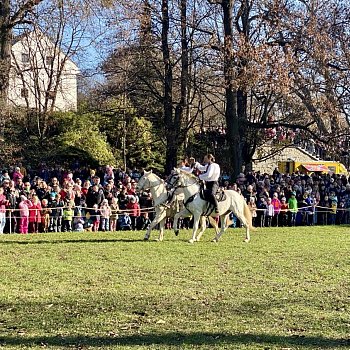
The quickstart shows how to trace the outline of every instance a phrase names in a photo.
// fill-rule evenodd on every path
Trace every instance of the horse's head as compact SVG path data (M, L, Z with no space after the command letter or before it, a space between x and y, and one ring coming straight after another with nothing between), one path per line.
M181 178L181 174L180 169L176 168L174 168L171 173L168 177L166 181L167 186L171 188L177 188L181 186L180 182Z
M147 190L150 189L151 182L150 178L152 174L152 171L148 172L144 171L144 174L139 180L136 187L137 191Z
M198 178L192 174L186 171L182 170L178 168L174 168L172 172L169 176L167 181L168 185L172 187L173 188L183 188L198 182Z

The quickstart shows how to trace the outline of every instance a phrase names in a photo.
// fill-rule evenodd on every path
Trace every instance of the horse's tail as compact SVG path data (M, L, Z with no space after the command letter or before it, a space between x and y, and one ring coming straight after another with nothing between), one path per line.
M254 232L256 229L252 224L252 216L251 211L250 211L248 206L244 199L243 198L244 206L244 215L249 227L249 229L253 230Z

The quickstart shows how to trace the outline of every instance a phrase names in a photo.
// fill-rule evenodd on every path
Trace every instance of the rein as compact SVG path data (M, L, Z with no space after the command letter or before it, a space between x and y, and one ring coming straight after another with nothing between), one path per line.
M199 185L199 180L197 178L193 177L189 177L188 180L193 180L194 182L186 184L184 184L176 186L176 188L186 188L196 184ZM175 182L173 186L175 187L175 184L180 180L181 176L181 175L182 174L178 175L177 181ZM185 177L185 175L182 175L182 177Z
M157 191L159 187L160 187L163 182L160 178L159 181L157 184L153 184L153 182L152 182L147 178L146 180L148 181L148 185L146 187L147 182L145 182L144 186L141 186L143 187L139 190L143 189L144 190L148 190L154 188L155 188L155 191Z

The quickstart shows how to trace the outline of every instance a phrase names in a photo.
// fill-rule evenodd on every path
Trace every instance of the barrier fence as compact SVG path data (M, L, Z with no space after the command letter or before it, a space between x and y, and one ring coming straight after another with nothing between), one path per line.
M300 213L301 214L313 215L316 214L326 214L326 224L328 221L328 215L331 214L334 216L341 212L350 212L350 208L334 208L319 206L307 206L296 209L298 211L285 210L287 211L281 210L275 215L283 214L287 215ZM91 210L96 210L96 208L92 208L76 206L71 208L74 212L74 209L78 211L79 215L74 214L69 216L74 220L75 218L88 219L96 217L96 216L101 217L101 214L97 215L90 214ZM63 218L63 210L69 207L45 207L41 209L35 208L28 208L28 211L40 211L44 210L55 211L59 211L61 214L52 215L45 213L40 213L40 216L45 217L50 219L55 218ZM9 220L9 233L13 233L12 230L13 229L12 224L13 220L21 219L23 217L19 215L20 209L15 209L7 208L2 211L7 213L5 219ZM131 215L134 211L134 209L118 209L114 214L118 216L122 214L126 214ZM141 215L144 213L152 214L155 213L155 207L139 208L140 214ZM253 210L259 213L266 213L268 209L261 209L257 208Z

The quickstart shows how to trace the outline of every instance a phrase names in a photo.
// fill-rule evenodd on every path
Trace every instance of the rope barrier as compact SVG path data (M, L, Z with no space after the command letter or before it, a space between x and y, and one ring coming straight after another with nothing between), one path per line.
M335 211L350 211L350 208L334 208L319 206L304 206L306 207L297 208L297 211L294 213L301 212L305 212L311 209L315 209L311 211L316 212L316 209L323 209L324 210L317 210L317 213L331 213ZM133 209L118 209L116 213L117 215L125 213L128 214L132 213L135 210L139 210L141 214L144 213L155 213L156 207L145 207L147 208ZM65 206L66 207L52 207L32 208L28 208L28 211L37 211L48 210L53 211L57 210L58 211L62 211L69 207ZM19 212L23 209L15 208L4 208L0 212L9 212L13 213L15 212ZM85 211L96 210L96 208L84 207L78 206L70 208L74 211L77 207L80 210ZM254 208L254 211L261 212L265 212L268 210L265 208ZM279 212L295 212L289 209L286 210L286 211L280 208ZM14 217L20 218L22 216L11 216ZM77 215L73 217L82 217ZM97 208L98 211L102 208ZM101 216L101 214L98 215ZM54 217L56 216L51 216Z

